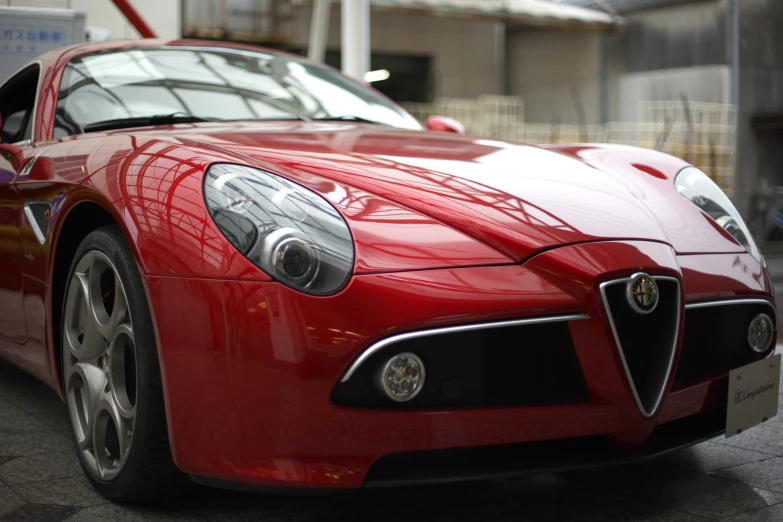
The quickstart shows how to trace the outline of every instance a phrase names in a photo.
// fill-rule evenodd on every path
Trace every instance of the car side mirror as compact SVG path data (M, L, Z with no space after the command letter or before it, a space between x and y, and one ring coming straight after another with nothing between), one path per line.
M0 143L0 157L9 162L16 173L20 171L23 165L24 159L24 155L22 149L15 145L9 144L4 144Z
M28 176L30 180L39 181L49 181L53 179L54 170L52 158L37 156L39 157L34 157L29 161L35 161L30 168L28 163L24 166L29 167Z
M426 124L427 129L431 131L442 132L448 132L463 135L466 133L465 128L461 123L454 119L441 116L432 116L427 119Z

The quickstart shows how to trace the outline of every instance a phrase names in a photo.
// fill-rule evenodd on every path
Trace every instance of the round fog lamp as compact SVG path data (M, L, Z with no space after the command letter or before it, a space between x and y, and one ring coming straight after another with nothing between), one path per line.
M754 351L761 353L766 352L771 345L774 332L774 326L771 318L765 314L759 314L750 322L747 339L750 346Z
M398 402L404 402L413 399L422 389L425 378L425 369L422 360L413 353L401 353L389 359L384 366L380 375L380 389L391 399Z

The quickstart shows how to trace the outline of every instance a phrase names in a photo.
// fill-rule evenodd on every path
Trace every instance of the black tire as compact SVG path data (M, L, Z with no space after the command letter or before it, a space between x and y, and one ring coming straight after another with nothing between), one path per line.
M83 453L74 439L76 450L85 473L95 489L108 499L119 502L132 503L142 503L157 500L177 490L187 481L184 474L174 465L170 449L159 361L152 319L140 273L132 253L120 229L115 224L95 229L81 243L74 257L69 272L65 295L67 296L78 263L88 252L97 251L105 255L114 265L124 288L135 337L136 378L135 395L135 415L132 438L126 460L119 474L111 480L102 480L87 466ZM61 342L65 347L65 309L66 303L64 298L63 307L63 328L60 333Z

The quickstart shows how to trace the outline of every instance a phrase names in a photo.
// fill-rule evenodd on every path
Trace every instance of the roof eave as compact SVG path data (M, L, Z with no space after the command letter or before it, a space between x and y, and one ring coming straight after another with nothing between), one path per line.
M576 29L608 32L615 31L620 24L620 18L609 23L545 17L527 16L517 13L491 13L468 10L434 9L423 7L409 7L382 5L372 5L373 11L402 13L406 14L427 15L463 19L468 19L501 22L513 25L567 29Z

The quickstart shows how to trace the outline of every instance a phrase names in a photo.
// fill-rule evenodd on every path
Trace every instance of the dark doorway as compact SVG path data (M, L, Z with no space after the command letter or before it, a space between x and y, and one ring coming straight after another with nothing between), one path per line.
M756 239L760 242L766 243L766 252L774 244L776 248L781 246L783 241L783 113L761 114L751 117L751 125L755 132L758 149L757 168L757 174L758 184L756 208L759 215L753 221L764 224L760 227L761 235Z
M414 102L427 103L432 102L434 94L432 65L433 61L432 56L422 55L408 55L373 53L371 57L371 70L387 70L390 74L388 79L372 83L371 86L396 102ZM341 51L327 51L325 63L338 69L341 69ZM306 50L299 48L293 48L287 47L286 51L306 56Z
M751 125L756 133L759 153L758 162L758 179L773 185L783 187L783 113L763 114L754 116L751 120Z
M371 70L379 70L384 69L389 71L390 75L388 79L372 83L373 87L396 102L432 102L432 57L424 55L397 55L372 53L371 58ZM326 63L340 69L341 61L341 53L337 51L327 51Z

